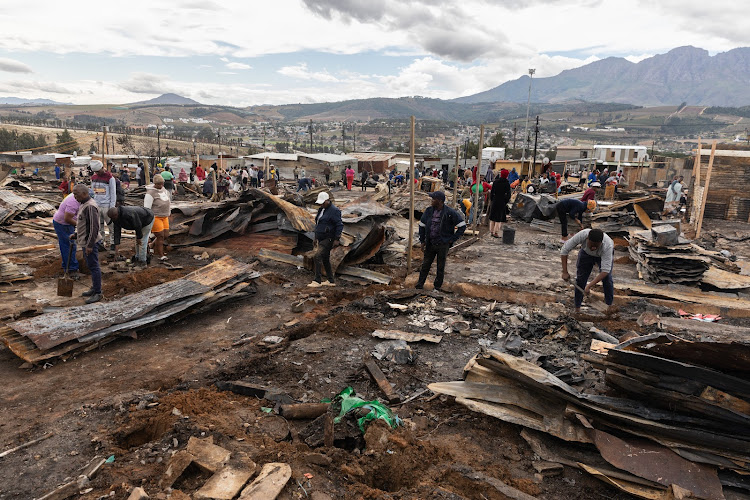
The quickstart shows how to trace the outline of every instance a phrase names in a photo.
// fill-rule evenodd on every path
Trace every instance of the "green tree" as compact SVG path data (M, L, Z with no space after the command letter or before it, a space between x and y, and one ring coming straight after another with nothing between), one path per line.
M67 129L64 129L62 133L56 135L56 144L59 145L58 149L60 153L65 154L71 154L75 151L77 151L80 149L78 143L74 140L72 136Z
M489 140L485 145L485 147L496 147L507 148L507 144L503 135L499 130L498 132L491 136Z
M216 137L213 130L210 126L204 126L196 135L196 140L204 142L209 142L213 141Z

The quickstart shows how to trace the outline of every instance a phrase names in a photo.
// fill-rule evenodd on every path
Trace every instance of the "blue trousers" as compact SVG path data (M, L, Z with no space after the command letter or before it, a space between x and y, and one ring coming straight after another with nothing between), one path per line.
M580 289L585 289L588 279L595 264L601 269L601 258L592 256L581 250L578 255L576 267L576 283ZM605 302L608 305L612 305L614 296L614 291L612 271L602 281L604 290ZM583 301L583 293L576 289L575 292L575 307L580 308Z
M95 294L100 294L102 290L102 275L99 260L99 254L98 245L94 245L93 251L87 256L84 249L84 255L86 260L86 264L90 271L92 282L92 288Z
M70 235L76 231L75 226L67 224L63 224L53 221L53 226L58 238L59 247L62 259L62 269L65 270L68 257L68 252L72 250L70 261L69 271L79 271L79 264L76 258L76 245L74 240L70 240Z

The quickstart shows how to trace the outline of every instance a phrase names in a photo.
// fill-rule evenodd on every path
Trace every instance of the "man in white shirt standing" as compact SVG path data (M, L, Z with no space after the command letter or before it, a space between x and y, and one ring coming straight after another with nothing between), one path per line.
M611 308L614 297L614 288L612 275L614 255L614 244L611 238L599 229L586 229L579 232L567 241L561 249L562 279L567 281L571 278L568 269L568 255L576 247L581 246L576 263L576 283L578 287L575 291L575 312L579 314L584 295L588 295L593 287L601 281L604 289L605 303ZM588 279L595 264L599 266L600 273L588 284Z

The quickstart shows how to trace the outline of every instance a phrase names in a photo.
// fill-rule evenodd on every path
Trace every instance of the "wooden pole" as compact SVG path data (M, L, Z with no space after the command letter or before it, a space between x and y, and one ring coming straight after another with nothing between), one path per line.
M695 188L700 186L700 172L701 158L702 158L701 154L702 144L700 136L698 139L697 154L694 162L693 173L693 192L695 192Z
M101 153L103 168L108 171L109 169L106 162L105 155L105 148L102 148ZM103 132L103 144L107 146L107 126L102 126Z
M456 145L456 159L455 161L454 172L456 176L456 180L454 181L453 194L453 201L452 205L455 210L457 204L457 200L458 178L458 173L460 154L460 147Z
M413 243L414 223L415 171L415 118L412 114L411 118L410 137L410 172L409 176L410 190L410 202L409 225L409 231L407 255L407 276L411 274L412 264L412 251Z
M149 161L147 158L145 162L144 160L144 176L146 185L150 184L151 182L150 170L149 165Z
M480 127L480 132L477 169L476 174L476 184L473 207L475 216L474 218L473 225L474 235L478 237L478 223L481 216L479 208L479 196L481 177L481 171L483 147L484 131L484 126L483 123Z
M701 231L705 208L705 205L707 200L710 184L712 169L715 156L716 146L718 144L714 140L712 147L708 165L705 187L703 193L700 209L700 214L698 218L698 223L695 237L696 239L700 238Z

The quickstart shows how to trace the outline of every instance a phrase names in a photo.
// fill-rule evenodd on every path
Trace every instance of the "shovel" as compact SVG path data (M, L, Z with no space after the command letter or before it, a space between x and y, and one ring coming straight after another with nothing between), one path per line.
M592 307L598 311L608 316L610 316L612 312L609 306L602 302L589 298L588 302L587 300L588 305ZM575 288L575 289L582 293L585 297L586 295L585 291L578 286L575 282L571 282Z
M73 249L73 245L72 240L69 247L69 251L66 264L64 276L58 279L57 284L57 295L63 297L72 297L74 281L69 275L69 267L71 256Z

